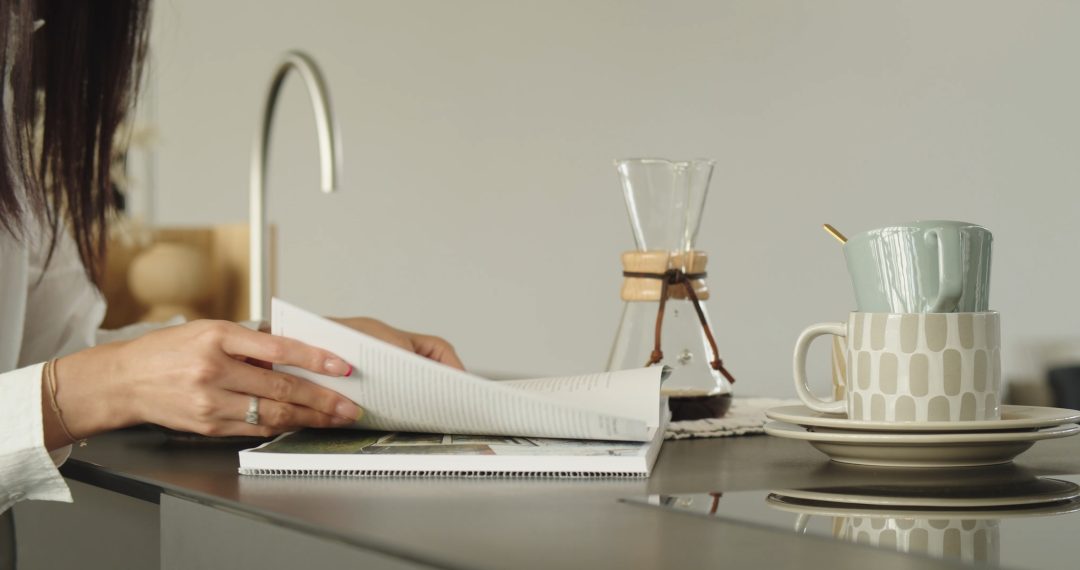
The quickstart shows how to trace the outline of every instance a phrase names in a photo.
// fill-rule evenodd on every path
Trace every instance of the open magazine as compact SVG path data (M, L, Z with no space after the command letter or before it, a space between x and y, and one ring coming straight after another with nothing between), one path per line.
M338 475L432 474L567 474L573 472L646 475L657 454L667 413L660 396L661 371L659 367L574 376L497 382L452 369L276 299L272 302L272 332L329 350L352 364L357 372L346 378L329 377L286 365L276 368L337 391L359 403L366 411L352 433L346 430L308 430L284 436L255 450L241 452L241 474L265 474L332 473Z

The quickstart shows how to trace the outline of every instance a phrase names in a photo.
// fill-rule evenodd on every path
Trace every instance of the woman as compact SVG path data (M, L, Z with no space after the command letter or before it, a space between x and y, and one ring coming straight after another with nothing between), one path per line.
M107 167L117 148L116 128L130 109L146 48L148 1L0 0L0 59L7 79L1 86L4 105L0 126L0 355L0 514L20 499L70 500L70 493L55 467L65 459L72 443L101 432L147 422L206 435L269 436L302 427L330 427L351 424L363 413L357 405L339 394L303 380L267 369L266 363L289 364L331 376L350 376L351 365L324 350L224 322L198 321L149 333L138 339L90 348L105 307L95 282L103 263L106 223L114 202ZM441 339L400 331L371 319L347 319L344 323L445 364L462 367L451 346ZM255 419L247 414L253 396L258 406Z

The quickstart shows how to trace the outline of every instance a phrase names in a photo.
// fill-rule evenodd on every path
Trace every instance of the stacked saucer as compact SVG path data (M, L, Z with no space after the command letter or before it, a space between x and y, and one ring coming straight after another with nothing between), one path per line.
M1039 477L1020 467L1011 464L995 467L944 471L938 470L907 470L891 476L882 472L872 484L841 484L824 487L772 491L766 500L770 508L794 514L793 524L795 532L814 534L895 551L997 567L1001 564L1002 545L1014 542L1002 539L1002 534L1010 535L1000 525L1006 519L1051 517L1080 511L1080 486L1068 480Z
M818 412L801 405L772 408L765 413L773 421L765 426L766 433L779 437L805 440L836 462L854 464L893 467L957 467L991 465L1009 462L1041 440L1065 437L1080 433L1080 411L1046 407L1001 405L1001 419L980 421L930 421L912 422L849 420L847 415Z

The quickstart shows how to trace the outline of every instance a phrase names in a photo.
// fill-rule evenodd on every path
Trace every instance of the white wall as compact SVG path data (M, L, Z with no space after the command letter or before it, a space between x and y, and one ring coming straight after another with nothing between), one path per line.
M1080 3L1045 1L585 1L264 1L164 0L157 3L153 44L160 142L157 217L162 223L189 224L245 220L249 151L268 76L280 53L298 46L324 65L343 132L346 182L337 196L318 194L315 138L306 96L298 82L289 86L279 111L270 178L270 211L282 234L280 294L297 303L329 314L372 314L403 327L433 331L453 340L471 367L531 374L589 371L603 366L620 312L618 254L633 245L611 159L631 156L714 157L718 162L699 245L711 253L709 302L720 347L742 394L789 395L791 346L803 325L842 318L853 305L840 249L819 227L826 221L849 233L915 218L950 218L982 223L996 233L992 303L1005 317L1006 368L1012 376L1031 375L1035 364L1024 347L1047 338L1074 337L1078 331L1076 218L1080 210L1080 72Z

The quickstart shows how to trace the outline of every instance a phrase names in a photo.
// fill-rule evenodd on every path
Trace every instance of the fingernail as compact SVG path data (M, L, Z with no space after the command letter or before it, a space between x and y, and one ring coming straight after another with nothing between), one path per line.
M332 423L337 426L345 426L353 424L356 421L347 417L333 417Z
M357 420L363 415L363 410L358 406L350 401L340 401L335 408L335 414L340 417L345 418L349 418L353 420Z
M344 361L339 358L333 357L325 359L324 366L324 370L331 375L344 376L349 376L352 371L352 367Z

